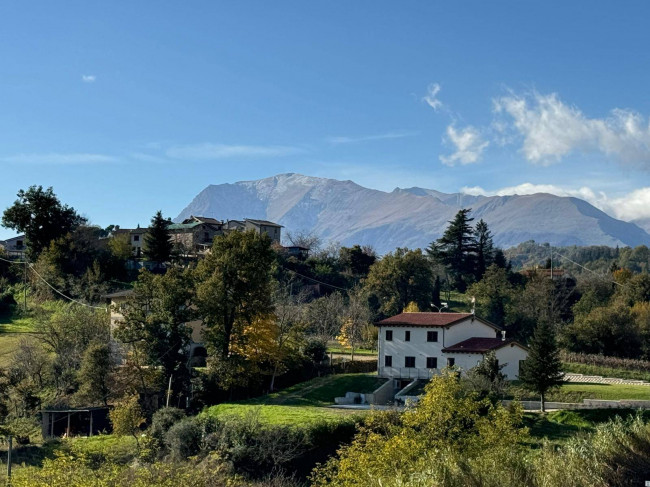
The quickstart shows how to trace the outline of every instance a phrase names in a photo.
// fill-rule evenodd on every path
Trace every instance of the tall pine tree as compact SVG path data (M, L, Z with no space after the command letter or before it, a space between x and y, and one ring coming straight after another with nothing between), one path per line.
M173 247L168 227L171 223L171 219L164 219L161 211L158 211L151 220L151 224L144 238L144 253L146 258L151 261L161 264L170 260Z
M539 394L541 399L541 411L545 412L545 397L548 391L559 386L563 383L564 374L561 369L562 365L561 363L555 334L552 327L548 322L542 321L536 328L533 336L529 343L529 352L528 357L521 366L519 378L525 387L535 393Z
M427 252L433 259L447 267L453 286L458 290L464 293L468 284L474 279L476 243L474 236L474 230L470 224L473 220L469 215L471 209L461 209L449 224L442 237L431 244Z
M494 261L495 251L492 236L487 224L483 219L482 219L477 222L474 233L476 249L476 264L475 273L476 281L480 281L482 278L486 270Z

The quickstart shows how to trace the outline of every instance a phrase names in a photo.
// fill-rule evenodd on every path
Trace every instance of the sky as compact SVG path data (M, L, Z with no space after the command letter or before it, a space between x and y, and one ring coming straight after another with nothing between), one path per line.
M12 205L18 191L33 185L52 186L59 198L98 225L145 226L157 209L173 218L207 185L257 179L288 172L353 181L380 190L418 186L444 191L487 195L544 192L581 197L614 216L628 221L650 217L650 38L648 2L410 1L284 1L102 2L85 0L61 2L0 2L0 210ZM0 239L16 233L0 227Z

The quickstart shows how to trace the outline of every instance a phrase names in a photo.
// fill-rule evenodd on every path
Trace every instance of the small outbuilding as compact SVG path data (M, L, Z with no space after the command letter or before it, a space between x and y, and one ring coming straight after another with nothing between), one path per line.
M67 436L92 436L105 431L110 432L112 428L109 418L110 407L90 407L88 408L77 408L59 409L55 408L42 410L42 434L43 438L49 438Z

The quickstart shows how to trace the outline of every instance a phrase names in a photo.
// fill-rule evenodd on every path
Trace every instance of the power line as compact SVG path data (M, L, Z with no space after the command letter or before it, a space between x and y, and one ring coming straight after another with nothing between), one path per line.
M11 264L25 264L28 262L26 261L20 261L10 260L0 257L0 260L7 262Z
M592 270L576 262L565 256L554 250L551 252L566 260L593 274L597 275L597 276L605 279L609 278L605 275ZM611 282L617 285L622 286L623 286L623 284L619 283L612 279Z
M106 307L93 306L74 299L68 296L62 292L57 289L43 278L34 268L32 264L29 264L29 269L35 273L43 282L55 292L64 298L70 301L83 306L95 309L99 309L107 311Z
M348 290L344 288L329 284L310 277L301 274L291 269L289 269L284 266L282 266L284 269L297 275L301 277L312 281L329 287L347 292Z

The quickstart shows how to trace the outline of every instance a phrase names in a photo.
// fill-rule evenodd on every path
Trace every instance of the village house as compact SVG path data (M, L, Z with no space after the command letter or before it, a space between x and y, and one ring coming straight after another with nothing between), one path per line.
M244 218L244 220L229 220L224 224L226 230L238 230L242 231L253 230L260 235L266 234L271 238L272 242L280 244L281 238L281 231L282 225L269 221Z
M112 235L116 236L123 235L128 235L128 239L133 249L133 255L136 259L142 257L144 241L144 237L148 230L148 228L142 228L138 227L134 229L124 229L120 228L113 230Z
M25 250L26 250L25 235L21 235L5 240L0 240L0 249L4 250L4 253L9 257L19 258L19 259L23 258Z
M175 247L182 255L192 255L203 254L210 248L215 237L224 234L224 222L213 218L191 216L180 223L172 224L167 227Z
M509 381L518 378L521 362L527 358L527 349L516 341L505 338L505 332L499 327L471 313L445 313L422 312L418 313L402 313L375 323L379 329L378 376L406 383L414 379L428 379L442 368L456 366L465 372L480 363L488 352L493 351L500 364L506 364L502 371Z

